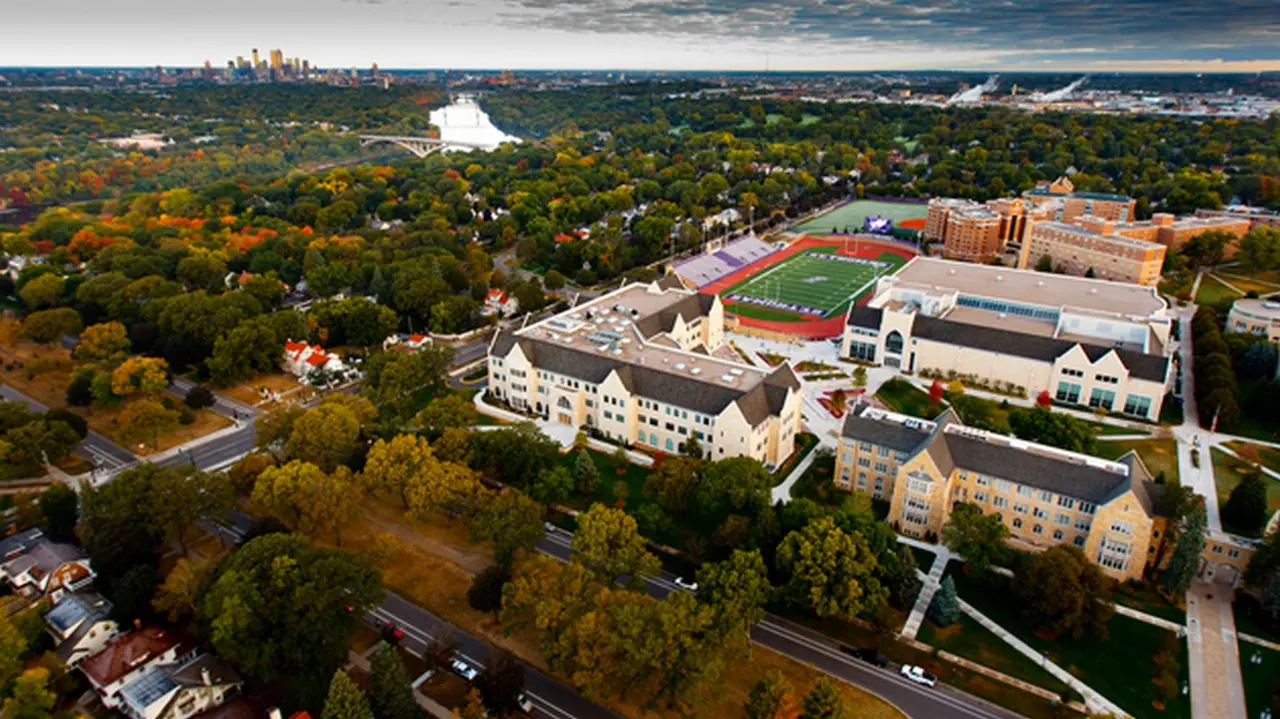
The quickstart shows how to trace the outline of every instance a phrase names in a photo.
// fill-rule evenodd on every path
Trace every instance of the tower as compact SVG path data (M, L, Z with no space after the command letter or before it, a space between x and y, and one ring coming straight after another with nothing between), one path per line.
M260 56L258 48L252 48L252 62L255 69L259 66L260 62Z

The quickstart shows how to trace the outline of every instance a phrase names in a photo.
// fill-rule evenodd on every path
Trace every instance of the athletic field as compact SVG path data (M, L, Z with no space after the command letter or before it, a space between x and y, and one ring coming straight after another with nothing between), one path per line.
M849 233L862 232L865 218L871 216L887 217L893 220L895 227L903 220L927 217L927 205L921 204L888 202L871 200L855 200L796 226L790 230L797 233L820 235L831 234L834 227L837 233L843 233L847 227Z
M722 296L738 314L771 320L799 320L830 317L845 310L849 305L871 290L879 277L893 272L906 261L901 255L880 251L855 253L852 240L847 253L839 246L812 247L755 273L725 291Z

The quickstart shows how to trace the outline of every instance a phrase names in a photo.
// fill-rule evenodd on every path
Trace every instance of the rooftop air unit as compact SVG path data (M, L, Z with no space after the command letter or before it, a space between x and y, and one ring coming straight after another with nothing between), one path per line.
M698 367L694 367L690 369L690 374L694 375L698 375L702 373L702 369Z

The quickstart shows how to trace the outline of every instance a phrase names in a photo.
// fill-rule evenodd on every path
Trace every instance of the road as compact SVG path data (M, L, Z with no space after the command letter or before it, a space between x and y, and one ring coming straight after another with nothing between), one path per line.
M116 469L137 461L136 456L98 433L91 431L76 450L77 454L96 466L112 469ZM18 401L26 403L31 410L42 414L48 411L48 407L8 385L0 385L0 397L7 401Z
M1020 715L941 684L934 688L925 688L903 679L894 668L880 669L842 654L836 641L797 627L774 615L767 615L764 620L751 629L752 639L759 644L798 661L809 664L830 675L874 694L891 703L909 717L921 719L948 717L975 719L1017 719ZM565 561L570 558L572 535L562 530L548 534L538 546L538 550ZM659 577L645 580L645 590L652 598L663 599L672 591L683 591L674 586L674 575L664 572Z

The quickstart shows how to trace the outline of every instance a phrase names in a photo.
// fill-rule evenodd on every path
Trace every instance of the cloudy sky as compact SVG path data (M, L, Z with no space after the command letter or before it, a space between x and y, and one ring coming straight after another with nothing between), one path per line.
M0 6L5 41L0 44L0 65L197 65L208 59L218 66L235 56L276 47L324 67L378 64L385 68L763 69L767 60L773 69L954 69L1250 71L1280 69L1280 7L1275 0L585 0L121 0L9 0Z

